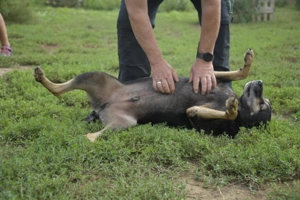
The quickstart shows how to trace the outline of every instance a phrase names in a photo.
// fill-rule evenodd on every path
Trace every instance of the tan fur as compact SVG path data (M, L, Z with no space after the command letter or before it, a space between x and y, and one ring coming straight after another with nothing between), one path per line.
M220 111L211 109L206 106L194 106L190 108L188 108L186 112L187 112L188 116L193 117L197 116L206 119L220 119L233 120L237 117L238 111L238 101L235 99L231 99L231 98L227 100L226 104L227 110L225 111ZM236 71L222 72L216 72L215 70L215 74L216 78L219 78L223 80L233 81L245 79L248 75L250 71L251 65L254 58L254 53L252 49L248 49L244 55L244 67Z

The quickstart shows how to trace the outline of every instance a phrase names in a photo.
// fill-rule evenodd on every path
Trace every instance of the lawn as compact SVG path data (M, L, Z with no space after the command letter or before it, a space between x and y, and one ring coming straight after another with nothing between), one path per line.
M75 91L56 98L33 79L33 68L40 65L53 82L64 82L83 72L94 71L104 71L117 77L118 69L116 27L117 11L93 11L78 9L56 8L45 7L36 9L34 21L29 24L8 24L7 29L14 52L12 57L0 57L0 70L14 69L0 78L0 199L191 199L186 177L190 177L219 194L230 184L245 187L254 195L264 188L269 188L262 198L267 199L300 199L300 83L299 79L300 73L300 12L291 7L275 9L274 21L243 24L231 24L231 69L235 70L243 65L243 55L247 48L252 48L255 53L255 58L250 76L245 80L233 83L234 90L240 95L246 82L261 79L264 83L264 95L271 100L273 111L272 120L266 129L242 129L235 139L225 136L215 137L191 130L170 128L163 124L155 125L140 125L121 132L107 132L92 144L82 135L100 130L103 126L99 123L88 124L81 121L91 110L85 92ZM172 65L180 76L189 76L189 72L194 60L200 30L195 12L175 12L159 13L157 17L155 33L165 59Z

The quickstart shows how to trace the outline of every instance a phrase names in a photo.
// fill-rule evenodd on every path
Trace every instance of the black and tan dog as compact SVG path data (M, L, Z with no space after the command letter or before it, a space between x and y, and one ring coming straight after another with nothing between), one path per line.
M249 128L265 124L271 120L271 109L269 100L263 97L263 85L262 81L252 81L246 84L242 96L239 98L227 84L222 83L222 81L233 81L247 78L254 56L253 50L248 49L244 56L244 66L237 71L223 72L214 72L218 80L218 85L208 95L194 94L192 85L187 78L180 78L179 82L175 83L176 89L174 94L164 94L156 92L153 88L151 78L143 78L123 84L113 77L103 72L92 72L82 74L64 83L56 84L48 80L43 71L37 66L34 72L35 79L56 96L58 96L71 90L78 89L86 91L90 100L94 113L105 126L100 132L86 134L87 138L93 141L107 129L124 129L138 124L153 123L165 123L170 126L174 126L192 128L210 133L219 134L226 133L232 136L236 135L240 127L245 127Z

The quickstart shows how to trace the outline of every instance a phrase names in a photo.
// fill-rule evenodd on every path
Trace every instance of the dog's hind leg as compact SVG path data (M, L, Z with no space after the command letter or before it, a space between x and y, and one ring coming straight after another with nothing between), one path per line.
M222 111L216 110L202 106L194 106L187 109L186 112L189 118L190 117L195 117L205 119L218 119L233 120L237 117L238 113L238 99L234 97L230 97L226 102L226 106L227 110L226 111Z
M248 75L250 71L251 65L253 61L254 57L254 53L252 49L249 49L245 52L244 57L244 66L238 70L234 71L230 71L226 72L216 71L214 72L216 77L217 78L226 81L233 81L242 80L248 77Z
M39 82L47 89L53 94L56 96L58 96L64 93L72 90L74 89L76 89L72 87L72 83L74 79L72 79L64 83L58 84L51 82L45 75L43 71L40 67L36 67L34 70L34 76L36 81Z
M96 139L98 137L106 131L106 130L111 128L112 126L112 124L109 124L106 126L100 131L92 133L89 133L85 135L91 142L94 142Z
M34 76L36 81L39 82L47 89L56 96L60 96L62 94L75 89L83 90L87 93L89 97L92 102L97 104L108 99L113 92L125 86L115 78L105 73L101 72L93 72L85 73L81 74L70 80L64 83L53 83L46 77L44 73L40 67L36 67L34 70Z
M98 136L99 137L102 134L107 130L110 129L114 131L115 130L119 130L126 129L137 124L137 121L134 117L127 115L122 114L124 115L117 114L119 115L113 115L109 116L110 119L106 126L100 131L93 133L89 133L85 136L92 142L94 142Z

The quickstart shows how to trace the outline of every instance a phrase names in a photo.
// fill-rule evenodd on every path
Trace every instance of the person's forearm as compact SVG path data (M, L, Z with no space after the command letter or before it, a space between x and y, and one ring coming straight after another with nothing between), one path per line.
M199 48L199 52L204 53L208 52L213 53L214 47L218 34L220 26L220 13L221 11L220 0L201 0L202 6L202 19L200 43Z
M150 64L155 63L158 59L162 59L162 54L160 50L154 35L153 30L151 24L147 15L146 14L147 19L143 14L134 14L135 16L130 19L133 31L137 40L146 54L149 60Z
M151 23L150 22L147 11L147 2L142 0L140 0L137 2L132 3L134 2L129 3L130 0L125 1L132 29L137 40L140 45L146 54L149 60L150 64L156 63L158 59L159 60L162 59L162 54L155 38Z

